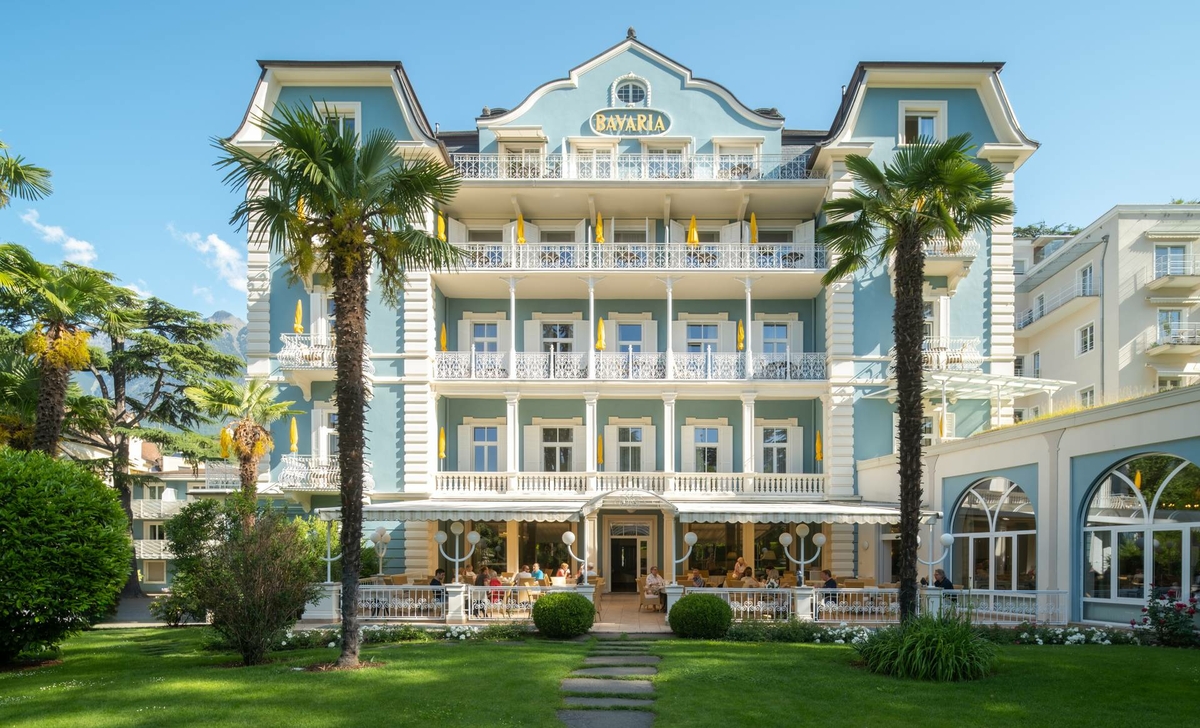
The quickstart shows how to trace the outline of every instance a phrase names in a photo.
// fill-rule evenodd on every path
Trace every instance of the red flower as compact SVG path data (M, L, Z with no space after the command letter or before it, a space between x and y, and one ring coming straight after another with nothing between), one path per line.
M1182 612L1185 606L1183 603L1176 602L1178 603L1175 604L1175 608L1177 612Z
M1149 622L1149 618L1148 617L1144 617L1142 621L1144 623L1142 624L1147 624Z
M1132 619L1130 621L1131 626L1136 626L1136 621Z
M1194 595L1189 597L1189 602L1195 604L1197 601L1197 597Z
M1148 608L1143 606L1141 610L1143 614L1144 613L1148 612Z
M1193 616L1197 613L1195 612L1197 611L1195 607L1190 607L1188 610L1188 614L1189 616Z
M1176 593L1174 589L1169 589L1167 593L1168 598L1169 598L1173 599L1176 595Z

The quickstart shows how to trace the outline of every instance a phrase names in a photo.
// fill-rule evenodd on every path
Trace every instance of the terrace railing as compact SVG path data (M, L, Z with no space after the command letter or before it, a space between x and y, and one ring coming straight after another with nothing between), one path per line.
M608 180L665 182L676 181L785 181L823 179L823 175L810 170L807 154L751 155L737 155L703 154L658 156L638 154L603 155L559 153L537 154L500 154L458 153L451 155L452 164L461 177L468 180Z
M533 606L541 596L555 589L562 591L564 587L524 586L509 586L485 587L469 586L467 590L466 612L468 621L526 621L531 619Z
M823 271L828 266L825 246L811 243L765 243L751 244L747 242L689 244L683 243L531 243L524 244L455 242L456 246L464 251L461 267L467 270L589 270L800 270Z
M627 490L704 495L715 494L759 494L769 496L789 496L796 499L820 499L825 496L827 475L814 473L767 474L763 473L670 473L649 471L645 472L440 472L435 475L435 491L442 494L510 493L533 494L582 495Z
M1200 255L1177 255L1156 258L1154 262L1154 279L1170 276L1193 276L1200 275Z
M360 585L358 600L358 617L366 619L392 621L445 621L447 597L444 587L416 586L417 585L379 586Z
M787 620L792 615L793 607L792 590L784 588L701 588L689 587L685 589L685 594L710 594L719 598L728 603L732 611L734 621L760 621Z
M1081 297L1094 297L1099 295L1099 286L1095 283L1088 283L1069 286L1052 294L1035 300L1034 305L1018 314L1016 318L1015 328L1019 330L1028 326L1055 311L1074 299Z
M340 492L341 484L339 463L337 459L310 455L286 454L282 456L282 467L279 478L282 489L286 491L307 492ZM364 461L364 492L374 492L374 482L370 472L372 465L369 461Z
M280 368L287 370L326 370L336 368L336 347L333 337L326 335L285 333L280 335L282 345L277 357ZM371 350L368 346L364 353L363 372L367 375L374 375L374 366L370 360Z

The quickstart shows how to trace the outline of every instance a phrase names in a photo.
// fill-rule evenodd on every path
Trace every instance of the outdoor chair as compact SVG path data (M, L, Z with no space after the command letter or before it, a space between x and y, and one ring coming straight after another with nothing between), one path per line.
M743 580L735 577L726 577L724 580L724 585L728 588L739 588L743 585Z
M865 585L864 581L860 579L846 579L842 585L846 588L863 588Z
M657 609L660 602L658 597L654 596L647 596L645 592L645 577L638 577L636 583L639 600L638 609L639 613L645 607L649 607L653 609Z

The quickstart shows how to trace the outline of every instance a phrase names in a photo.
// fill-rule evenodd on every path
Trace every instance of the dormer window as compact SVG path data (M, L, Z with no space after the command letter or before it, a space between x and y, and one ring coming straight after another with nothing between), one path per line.
M920 139L936 142L944 142L947 138L947 101L899 101L899 143L903 145L914 144Z
M318 101L315 105L315 111L318 117L339 134L359 135L361 133L362 111L360 102L340 102Z
M617 97L620 102L627 104L639 104L644 102L646 98L646 90L644 86L636 82L624 82L617 87Z

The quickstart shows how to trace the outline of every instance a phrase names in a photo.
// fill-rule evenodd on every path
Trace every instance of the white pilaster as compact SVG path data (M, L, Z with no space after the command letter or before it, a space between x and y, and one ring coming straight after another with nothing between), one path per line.
M247 251L247 304L248 308L247 335L247 371L250 376L268 377L271 373L270 355L271 351L270 311L271 275L270 267L269 231L259 223L256 216L248 222ZM265 191L265 187L255 186L247 190L247 197L257 197Z
M597 330L595 314L595 278L590 277L586 279L588 290L588 325L592 330L592 335L598 337L599 333ZM588 347L587 357L588 379L595 379L595 369L596 347L594 344L598 339L593 339L593 345ZM595 471L594 464L590 459L589 471ZM584 337L585 342L588 337ZM592 445L594 448L594 441Z
M669 276L661 279L665 286L666 292L666 350L665 354L666 372L666 379L675 379L674 359L673 324L674 320L673 307L673 284L675 279Z
M404 435L403 444L403 476L401 481L404 492L431 492L437 467L438 426L434 396L430 382L435 334L433 286L429 273L413 272L408 274L403 296L403 341L406 354L403 408Z
M597 418L597 406L598 394L593 392L585 392L584 396L585 402L585 416L584 420L586 437L585 452L586 471L590 474L597 473L597 437L598 433ZM588 490L594 490L594 482L590 482ZM594 481L594 474L589 476L589 481Z
M668 583L674 583L676 576L676 555L675 546L676 516L671 512L664 509L663 518L664 530L663 535L664 553L662 573Z
M853 524L831 524L827 527L829 531L829 540L826 546L829 560L825 562L837 577L851 576L855 574L855 537Z
M1015 276L1013 268L1013 223L1011 219L998 222L992 226L991 233L988 278L987 284L990 289L989 326L991 361L988 369L992 374L1013 375L1015 351ZM993 154L981 154L996 169L1003 173L1003 180L995 191L995 196L1012 200L1014 195L1015 164L1011 158L1011 153L997 152ZM1001 400L996 414L1000 425L1012 424L1013 419L1012 400Z
M823 454L824 471L827 476L827 495L836 498L852 497L855 493L854 426L854 383L856 376L854 357L854 286L852 278L847 277L825 287L826 309L826 349L829 359L830 396L822 399L824 403ZM832 160L830 172L831 185L828 200L848 197L854 187L853 177L845 165L844 155L848 153L863 153L862 150L839 150L842 155ZM836 261L836 256L828 250L827 259L831 267Z
M748 277L744 280L745 288L745 308L746 306L744 329L744 377L750 380L753 376L752 361L752 343L753 320L752 309L752 279Z
M517 339L517 310L516 285L520 278L516 277L510 277L507 279L509 286L510 307L509 320L510 332L509 341L508 364L509 378L516 379Z
M742 407L742 450L741 473L754 473L754 430L755 408L755 395L751 393L743 393L741 397Z
M506 450L507 470L512 473L508 487L510 492L517 492L516 474L522 471L520 457L522 450L520 446L519 405L520 394L515 392L506 392Z
M405 521L404 526L404 566L405 572L411 575L432 575L435 568L436 558L436 552L432 536L435 530L436 523L421 521Z
M675 442L677 434L677 427L675 413L676 395L673 391L662 395L664 406L663 437L663 446L664 450L662 458L664 473L671 474L676 473L675 452Z

